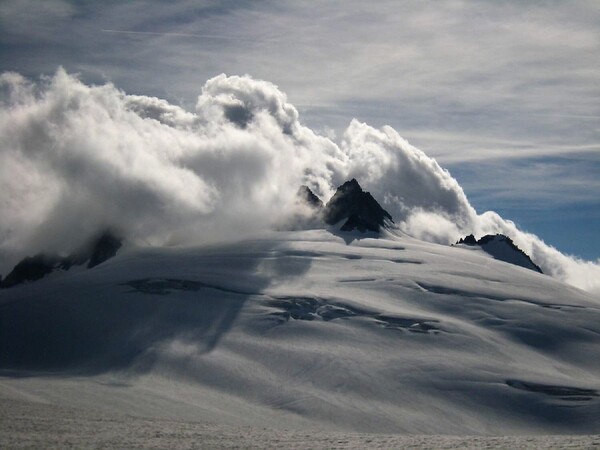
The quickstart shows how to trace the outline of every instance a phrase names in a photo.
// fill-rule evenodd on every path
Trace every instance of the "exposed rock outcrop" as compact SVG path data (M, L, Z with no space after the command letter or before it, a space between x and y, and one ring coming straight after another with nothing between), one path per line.
M299 189L297 193L298 198L303 202L314 209L321 211L324 207L323 202L316 196L308 186L302 185Z
M535 264L530 257L517 246L514 243L510 238L502 234L490 235L486 235L478 240L471 234L461 239L456 243L471 246L478 246L496 259L520 266L541 273L543 273L540 267Z
M355 178L339 186L336 192L326 205L323 211L323 219L326 224L333 225L345 220L344 224L341 226L341 230L346 231L357 230L361 232L370 231L379 232L382 227L385 227L387 220L393 222L391 215L385 210L378 203L369 192L364 192Z
M60 269L63 259L53 255L38 254L31 257L27 257L20 261L6 277L5 279L0 281L0 287L5 288L11 287L21 283L38 280L58 269Z
M457 244L463 244L471 246L473 246L477 245L477 241L472 233L464 238L460 238Z
M8 288L22 283L36 281L56 271L64 270L68 270L75 265L79 266L87 263L87 268L92 268L115 256L122 245L122 240L110 231L105 231L98 236L79 250L66 257L55 255L41 253L31 257L27 257L20 261L4 279L0 279L0 288Z

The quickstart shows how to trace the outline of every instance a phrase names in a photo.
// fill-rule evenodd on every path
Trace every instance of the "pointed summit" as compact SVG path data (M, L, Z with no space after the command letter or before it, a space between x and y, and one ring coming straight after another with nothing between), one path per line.
M110 231L104 231L95 241L92 246L92 252L87 267L92 268L115 256L117 252L122 246L122 240Z
M345 182L342 186L338 187L338 189L342 189L349 190L349 189L362 191L362 189L358 182L354 177L350 180Z
M106 229L92 238L80 248L67 257L62 260L61 268L67 270L74 265L81 265L87 262L87 268L92 268L111 258L115 255L122 245L122 239L110 229Z
M370 231L379 232L381 227L385 226L385 220L387 219L393 222L391 215L381 207L369 192L363 191L357 180L353 178L340 186L325 207L323 214L324 221L329 225L333 225L345 219L347 219L340 229L347 232L356 229L361 232Z
M309 187L305 185L303 185L298 189L297 196L300 200L313 208L317 210L321 210L324 206L323 202L319 198L319 197L315 195Z

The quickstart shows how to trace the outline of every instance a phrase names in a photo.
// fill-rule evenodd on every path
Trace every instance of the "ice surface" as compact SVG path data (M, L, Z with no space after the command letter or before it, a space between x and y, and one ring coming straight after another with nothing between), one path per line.
M521 434L600 433L600 301L589 294L530 270L504 263L480 251L432 244L388 233L380 239L335 235L322 230L298 232L275 232L235 244L194 248L130 248L91 270L59 273L42 280L0 291L0 403L6 408L58 418L76 408L89 426L92 416L128 415L132 428L171 423L176 433L229 433L247 426L254 434L264 427L282 432L283 443L318 429L324 439L342 437L364 447L368 436L347 433L476 434ZM8 426L23 431L29 424L14 418L2 422L0 436L6 444ZM333 442L325 440L312 446L328 446Z

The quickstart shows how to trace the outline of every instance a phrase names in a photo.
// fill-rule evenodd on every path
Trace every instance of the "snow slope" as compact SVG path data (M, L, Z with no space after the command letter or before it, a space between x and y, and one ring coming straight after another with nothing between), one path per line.
M323 230L268 233L250 241L196 248L129 248L94 269L56 273L40 281L0 291L0 397L64 407L224 425L338 431L431 434L517 434L600 433L600 302L589 294L544 275L494 259L481 251L437 245L389 233L379 239L358 234L333 234Z

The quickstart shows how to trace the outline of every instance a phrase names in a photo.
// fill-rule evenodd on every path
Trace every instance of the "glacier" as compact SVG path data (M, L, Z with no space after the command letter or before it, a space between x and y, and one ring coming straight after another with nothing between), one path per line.
M267 231L237 242L177 247L124 246L117 256L93 268L54 273L39 281L0 290L0 398L5 405L77 410L157 420L191 421L210 425L340 433L388 433L408 435L532 435L600 433L600 302L591 294L540 273L494 259L481 249L441 245L412 238L397 230L383 230L380 235L317 229L300 231ZM2 426L0 442L8 435Z

